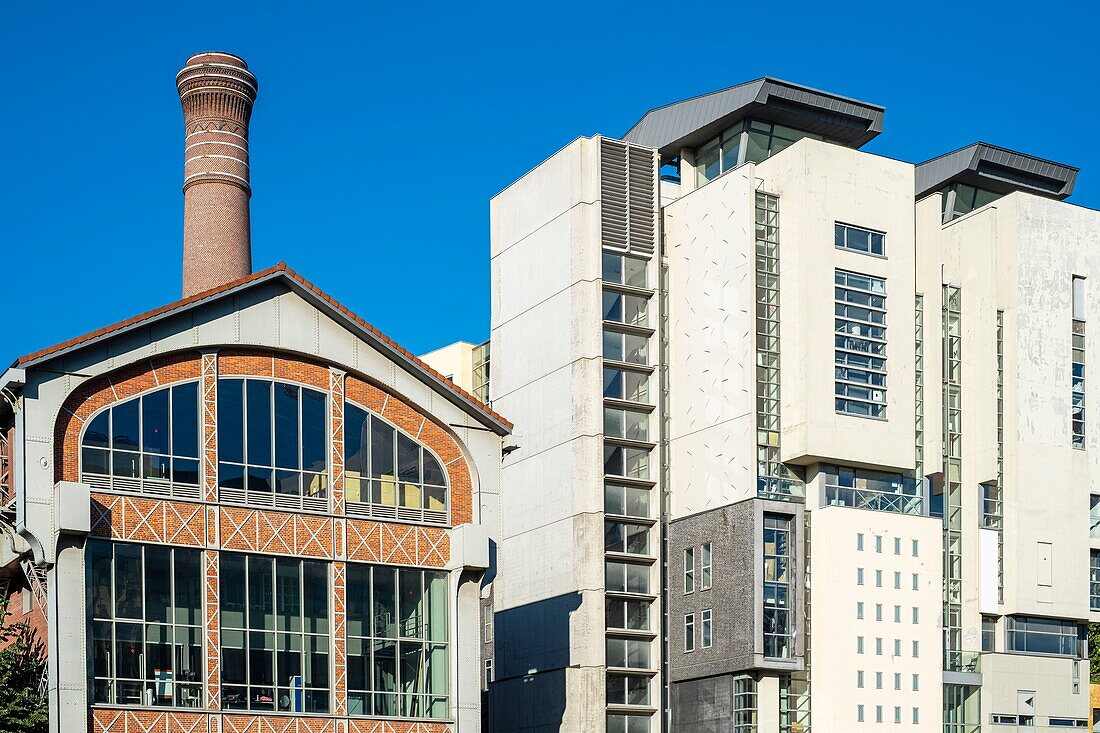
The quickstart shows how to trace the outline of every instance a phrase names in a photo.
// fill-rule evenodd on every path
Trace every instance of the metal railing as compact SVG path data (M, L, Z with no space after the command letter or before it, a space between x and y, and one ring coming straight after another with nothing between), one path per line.
M912 515L923 515L923 500L921 496L890 493L832 485L825 485L825 502L827 506L843 506L853 508Z

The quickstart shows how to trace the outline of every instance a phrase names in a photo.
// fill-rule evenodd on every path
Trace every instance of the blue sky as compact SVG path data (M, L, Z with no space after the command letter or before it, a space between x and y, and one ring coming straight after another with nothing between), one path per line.
M1099 12L1076 4L1042 3L894 3L558 3L541 5L522 3L9 3L0 17L0 83L5 105L0 120L0 288L5 308L0 324L0 362L175 300L180 296L182 121L173 77L190 53L215 48L244 56L261 82L251 128L253 253L256 270L282 260L418 354L457 339L487 338L489 311L488 204L490 197L575 137L600 133L619 136L651 107L770 75L886 106L885 132L865 150L917 162L980 139L1082 168L1073 202L1100 209L1096 36Z

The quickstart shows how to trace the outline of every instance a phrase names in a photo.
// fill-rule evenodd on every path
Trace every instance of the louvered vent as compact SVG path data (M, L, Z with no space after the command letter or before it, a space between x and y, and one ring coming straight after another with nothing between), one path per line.
M655 251L657 230L657 150L631 145L618 141L601 138L600 157L601 189L601 226L603 247L648 255Z

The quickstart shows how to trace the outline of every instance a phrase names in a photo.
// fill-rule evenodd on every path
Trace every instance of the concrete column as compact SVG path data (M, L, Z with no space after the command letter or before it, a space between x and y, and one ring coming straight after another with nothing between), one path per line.
M85 612L85 579L84 538L79 536L62 535L58 540L56 562L47 575L47 601L49 630L48 649L48 693L50 733L86 733L88 729L88 692L87 685L88 653Z
M757 686L758 731L780 731L779 680L778 676L762 676L759 680Z

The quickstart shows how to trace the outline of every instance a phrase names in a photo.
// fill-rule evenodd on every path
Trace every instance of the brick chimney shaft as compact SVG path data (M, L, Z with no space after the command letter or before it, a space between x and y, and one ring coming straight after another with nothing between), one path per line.
M251 194L249 169L248 126L257 91L257 81L242 59L227 53L205 52L190 57L176 78L185 121L183 296L187 297L251 274L251 250L249 201Z

